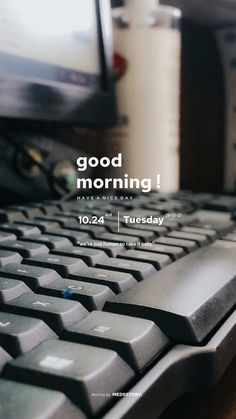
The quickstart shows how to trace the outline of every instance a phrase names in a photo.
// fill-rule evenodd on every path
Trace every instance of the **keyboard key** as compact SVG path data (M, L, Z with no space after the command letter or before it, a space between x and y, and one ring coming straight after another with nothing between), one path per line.
M151 264L147 263L133 261L119 258L120 259L113 258L109 258L103 262L96 265L99 268L105 269L109 269L111 271L115 270L116 271L125 272L129 273L135 277L138 281L141 281L146 278L152 275L156 271L155 269Z
M65 237L71 241L72 243L76 245L78 242L82 242L86 241L89 237L89 236L87 233L81 232L74 230L61 229L63 228L59 229L56 229L52 231L48 232L48 235L52 235L60 237Z
M128 273L109 271L104 269L92 268L88 268L83 271L78 272L80 273L70 275L71 280L72 279L90 282L100 284L107 286L112 289L113 292L118 293L126 291L137 283L133 276Z
M155 211L162 214L170 213L171 212L182 211L182 208L178 208L180 207L174 202L159 202L161 203L151 204L145 204L144 202L143 207Z
M189 225L194 223L198 223L199 219L197 213L191 214L185 214L181 213L181 216L176 220L180 226L182 226Z
M37 222L39 221L46 222L54 222L58 223L61 227L65 227L68 225L73 225L73 219L68 217L64 217L62 213L61 215L49 215L38 217L34 220Z
M120 234L105 233L100 236L100 239L103 240L118 243L126 243L124 244L128 247L135 247L137 243L141 242L140 241L139 237Z
M40 208L43 213L47 215L52 215L56 213L59 209L57 205L50 204L46 203L42 202L44 203L35 203L30 205L33 207Z
M0 243L2 243L6 241L10 241L18 239L17 238L15 234L9 233L0 232Z
M0 379L0 413L2 418L9 419L46 419L63 418L67 417L71 419L85 419L85 417L79 409L70 402L67 399L62 393L43 388L10 381L4 379Z
M168 201L170 202L161 203L157 205L156 204L156 209L162 213L166 213L177 212L189 214L191 213L193 212L195 208L192 204L188 203L173 201ZM188 215L183 214L185 215L183 216L188 216ZM191 218L192 214L190 216Z
M128 225L130 229L143 230L151 231L154 235L160 237L158 236L162 236L166 234L167 234L168 230L166 226L162 226L152 225L154 224L150 225L144 224L145 225L139 224L125 224Z
M200 227L206 229L214 230L217 234L220 237L227 234L232 231L234 227L234 223L227 218L225 218L225 214L221 214L212 212L210 214L207 210L207 213L203 212L203 215L200 216L200 220L196 223L191 223L191 226L198 227Z
M10 355L1 347L0 348L0 371L1 371L5 364L11 360L12 359ZM1 414L1 409L0 412Z
M79 211L72 211L74 210L63 212L63 214L59 213L61 212L54 214L57 216L59 216L63 215L64 218L69 220L69 219L73 221L73 222L77 222L80 226L79 217L89 217L90 221L91 219L91 215L94 214L94 210L93 212L87 212L86 210L82 209ZM103 214L104 216L104 213Z
M122 254L123 255L118 255L118 258L126 259L129 260L140 261L152 264L155 268L159 270L168 265L172 262L169 256L164 254L160 254L152 252L145 252L137 250L129 250Z
M108 204L103 207L103 213L104 215L104 211L109 212L111 212L113 214L117 214L119 210L120 211L124 211L125 209L130 210L131 208L131 207L130 203L122 201L116 201L116 202Z
M172 206L174 205L169 206L167 202L166 204L164 203L160 204L156 203L147 203L143 202L142 206L146 209L152 210L159 214L164 214L170 211L174 211L176 209Z
M78 209L79 210L84 207L83 202L78 202L75 200L71 201L57 201L57 206L58 204L59 210L63 213L74 210L74 209Z
M57 206L59 210L63 213L67 211L69 211L73 209L78 205L76 201L48 201L51 203Z
M25 265L39 266L45 268L53 269L59 273L62 277L67 277L71 274L76 273L82 269L86 269L86 264L80 259L72 258L63 256L55 255L39 255L24 260Z
M91 266L95 266L95 264L100 262L108 258L107 254L104 251L92 248L85 248L79 247L74 246L74 247L56 250L52 251L51 253L53 254L65 256L70 257L75 257L83 260L87 265Z
M44 286L39 289L39 293L52 296L71 299L78 301L85 307L89 310L102 310L106 301L114 296L114 295L110 288L106 286L98 284L67 279L61 278L63 279L58 279L50 284Z
M47 232L55 229L59 227L59 223L55 222L34 220L28 220L20 223L22 224L32 226L34 226L38 228L41 232ZM16 224L18 223L17 221Z
M136 210L136 208L130 211L126 211L120 212L120 217L126 216L128 215L132 217L141 218L146 218L151 216L158 217L158 216L160 213L159 211L155 210L150 210L137 208Z
M168 218L166 216L163 224L168 230L179 230L180 228L180 227L179 223L172 218Z
M106 233L106 228L101 225L83 225L73 221L69 223L65 222L63 225L66 229L71 230L69 229L88 233L91 237L95 238L99 237L103 234Z
M161 238L156 239L155 243L159 244L168 245L176 247L181 247L188 253L189 253L197 249L198 247L195 242L188 240L174 238L166 237L159 237Z
M187 193L182 191L180 191L175 194L176 195L175 198L179 198L183 200L186 200L193 203L196 206L200 208L202 208L203 207L205 203L209 201L215 197L214 194L206 193L194 193L187 191Z
M140 371L165 349L169 341L160 330L153 322L143 319L98 311L93 311L83 320L64 331L63 335L63 339L85 344L103 347L118 352L121 357L135 370Z
M200 247L207 245L209 242L207 236L192 233L188 232L180 231L173 231L166 236L179 239L189 240L195 242Z
M189 233L200 234L200 235L202 234L206 236L210 242L212 242L217 239L217 235L215 231L210 229L200 228L202 227L197 227L185 226L180 230Z
M120 296L116 296L114 300L106 303L105 310L149 319L154 321L167 336L178 341L193 344L200 344L214 330L217 325L232 308L235 304L236 273L236 244L222 241L218 241L208 247L200 249L174 263L146 280Z
M54 332L41 320L17 315L9 313L0 313L0 344L12 357L16 357L31 350L44 341L50 339L57 338Z
M112 220L109 218L110 219L105 219L103 225L108 231L116 233L118 232L118 219L116 220Z
M135 236L139 238L139 240L146 242L148 241L152 241L155 237L154 233L147 230L136 229L132 229L127 227L123 227L119 229L119 234L121 234L125 236ZM112 229L112 231L117 232L117 226L116 229Z
M53 270L34 266L30 266L22 264L10 264L0 269L0 276L5 277L22 280L34 291L38 289L39 287L54 281L60 277L58 273Z
M176 260L182 257L186 254L183 248L181 247L172 246L154 243L146 247L142 245L137 246L137 249L140 250L144 251L157 253L164 254L170 256L171 259L175 261Z
M97 215L104 216L105 212L105 210L93 209L89 209L83 206L82 208L78 209L71 209L70 212L63 213L66 215L73 216L77 215L76 219L79 216L83 216L88 215L86 216Z
M31 293L27 293L2 305L2 309L7 312L8 312L25 316L35 317L41 319L47 323L52 330L53 330L58 334L67 326L69 326L76 322L77 322L87 315L87 311L79 302L66 300L64 299L42 295L38 295Z
M40 254L48 254L50 250L46 246L39 243L28 242L17 240L14 241L0 242L0 249L12 251L16 251L23 257L27 257L34 256Z
M19 263L22 261L22 257L17 253L11 251L5 250L1 250L0 248L0 267L6 266L7 265L11 263Z
M104 216L105 212L105 209L103 210L97 208L91 209L93 208L87 208L83 206L82 208L78 209L73 209L68 213L65 214L76 216L74 215L77 215L77 217L85 215L89 216L94 215Z
M115 223L117 227L118 225L118 212L116 211L112 211L112 213L111 211L108 219L105 218L105 221L103 225L108 229L106 226L106 224L109 225L110 223L115 227L114 223ZM123 219L120 219L120 223L122 220Z
M22 238L22 240L31 242L36 243L34 242L38 243L45 244L48 248L52 250L67 247L71 247L72 245L71 240L70 242L67 238L55 236L52 236L44 234L39 234L41 235L33 235L29 237L25 238Z
M236 210L236 199L235 197L227 196L222 196L215 198L204 204L204 208L207 209L216 211L231 212L235 210Z
M39 217L43 215L43 213L40 208L35 207L26 205L27 206L14 206L10 207L13 208L18 211L21 211L25 216L26 217L30 219L35 219L33 218Z
M40 233L40 231L37 227L29 226L21 224L16 224L11 223L7 224L1 224L0 227L0 231L14 234L18 237L26 237L31 236L36 234L36 235Z
M87 241L83 244L78 243L78 246L80 246L83 248L89 248L100 249L104 251L108 256L115 257L126 250L124 246L117 244L112 243L107 241L97 240L85 240Z
M74 343L58 341L49 341L43 343L35 349L19 358L8 363L4 369L4 375L5 377L35 384L45 387L62 391L84 410L90 415L95 414L112 399L109 397L93 397L92 394L98 393L103 394L117 392L121 391L131 380L134 376L132 369L113 351L105 349Z
M28 292L32 292L27 286L24 282L14 279L6 278L2 277L4 278L0 278L0 303L8 301Z
M2 210L1 208L0 213L0 223L11 223L15 221L24 221L25 219L25 218L24 214L20 211L15 210L11 209L6 209Z

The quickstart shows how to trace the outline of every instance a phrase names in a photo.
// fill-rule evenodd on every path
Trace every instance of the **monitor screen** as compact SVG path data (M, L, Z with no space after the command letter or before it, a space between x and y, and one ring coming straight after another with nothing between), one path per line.
M86 125L95 125L100 122L92 120L93 115L96 120L96 115L92 111L96 105L111 96L112 85L111 80L111 50L105 49L112 41L104 38L112 35L107 30L109 22L108 1L83 0L0 0L0 115L18 117L53 120L75 120Z

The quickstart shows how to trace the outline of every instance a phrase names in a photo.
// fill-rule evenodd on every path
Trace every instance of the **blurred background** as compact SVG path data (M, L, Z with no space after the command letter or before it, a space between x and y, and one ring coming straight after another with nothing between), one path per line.
M236 5L234 1L228 0L201 1L191 0L168 0L159 2L161 5L167 4L178 8L182 11L181 28L181 66L180 111L180 188L185 189L192 189L196 191L206 191L217 192L225 190L235 191L235 166L236 162L235 149L236 130L235 123L235 80L235 56L236 34L235 30L236 14ZM112 0L112 7L121 7L125 2Z
M75 163L79 155L106 156L112 157L123 151L124 165L122 173L97 168L91 175L95 178L122 175L126 173L134 177L153 177L160 172L162 192L171 192L181 189L216 193L226 191L234 194L236 189L236 3L231 0L199 0L133 1L111 0L112 9L101 12L102 20L98 25L99 37L103 39L103 44L97 44L95 38L82 37L94 66L96 59L100 60L103 90L91 93L88 99L81 106L82 91L70 89L72 102L77 100L79 104L70 115L69 122L64 98L69 96L69 88L65 96L63 88L35 83L25 82L24 102L13 112L6 107L18 102L10 95L17 90L14 84L7 87L5 76L10 67L0 68L1 78L0 120L2 136L0 140L0 204L57 197L74 190L77 174ZM53 187L49 188L39 164L48 164L48 176L52 179ZM85 15L92 3L79 0L78 5ZM8 31L19 29L8 12ZM80 55L80 65L83 69L88 61ZM27 8L27 18L30 22L32 9ZM1 0L0 5L3 18L6 11ZM1 33L8 34L4 25ZM104 2L95 1L96 7ZM63 75L75 77L75 73ZM65 48L63 58L67 60ZM7 135L15 139L10 141ZM103 3L110 4L109 0Z

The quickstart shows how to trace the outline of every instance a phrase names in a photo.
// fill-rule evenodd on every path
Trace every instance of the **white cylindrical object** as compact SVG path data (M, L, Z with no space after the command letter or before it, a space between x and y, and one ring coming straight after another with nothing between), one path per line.
M156 178L157 173L161 175L161 192L172 192L179 189L179 153L180 77L180 54L181 38L179 30L175 27L171 27L169 14L173 19L173 8L161 6L154 9L153 1L129 0L127 4L127 17L125 21L131 23L124 26L115 25L114 34L115 52L125 58L128 64L126 74L116 83L116 88L118 103L118 110L122 120L127 122L115 130L116 143L118 140L123 153L123 172L128 173L130 177L145 178L149 176L152 180L152 189L157 189ZM145 3L147 7L147 13L138 14L143 8ZM132 10L134 14L130 17Z
M126 0L125 3L125 10L130 20L130 23L133 24L141 18L142 19L150 13L150 11L156 11L157 5L157 1L155 0Z

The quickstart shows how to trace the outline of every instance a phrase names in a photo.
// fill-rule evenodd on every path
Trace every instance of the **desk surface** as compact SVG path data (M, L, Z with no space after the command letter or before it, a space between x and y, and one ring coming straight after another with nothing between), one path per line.
M217 385L200 396L195 395L190 397L185 397L175 403L162 415L160 419L232 419L236 419L236 358L227 370L225 374Z

